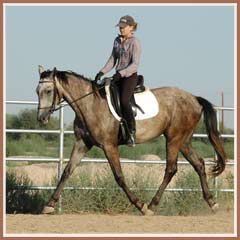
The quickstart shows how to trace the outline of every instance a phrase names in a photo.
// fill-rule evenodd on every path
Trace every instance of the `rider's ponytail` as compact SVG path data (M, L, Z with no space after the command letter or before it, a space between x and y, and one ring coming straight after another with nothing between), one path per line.
M138 23L135 22L132 26L133 26L133 31L136 31L137 29Z

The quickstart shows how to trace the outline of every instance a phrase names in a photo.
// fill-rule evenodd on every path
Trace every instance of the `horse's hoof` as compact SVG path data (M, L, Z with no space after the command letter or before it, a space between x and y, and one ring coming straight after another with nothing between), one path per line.
M153 216L154 214L154 212L152 210L148 209L148 208L147 204L144 204L141 210L142 214L146 216Z
M214 213L216 213L217 212L219 208L219 204L217 203L215 203L211 208Z
M42 211L42 214L50 214L54 212L54 208L49 206L45 206Z

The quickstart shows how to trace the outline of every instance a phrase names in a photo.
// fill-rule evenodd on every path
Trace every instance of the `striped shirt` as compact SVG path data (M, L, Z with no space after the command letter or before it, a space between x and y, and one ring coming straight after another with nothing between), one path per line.
M122 77L128 77L130 76L137 71L139 65L140 59L141 50L140 41L133 35L129 37L123 44L120 36L116 37L114 41L112 53L105 66L100 70L105 74L112 70L116 64L116 71L118 71Z

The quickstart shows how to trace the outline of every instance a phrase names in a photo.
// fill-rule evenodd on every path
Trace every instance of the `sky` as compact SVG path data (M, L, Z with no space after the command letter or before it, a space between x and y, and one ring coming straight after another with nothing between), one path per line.
M141 41L142 54L138 73L144 75L146 85L152 88L167 86L175 86L207 99L217 106L221 106L221 92L224 92L224 106L234 107L234 101L234 5L170 5L156 4L154 5L125 5L111 6L107 5L87 6L79 5L49 6L19 6L9 5L5 6L5 42L6 46L5 53L5 100L16 100L37 101L37 96L35 90L39 80L38 65L42 65L47 69L71 70L93 79L98 71L103 67L110 55L115 37L119 32L116 26L121 16L130 15L138 22L138 29L135 35ZM233 128L234 124L233 112L224 112L226 126ZM9 105L5 108L7 113L13 113L29 106L20 107ZM73 121L74 116L70 108L66 107L65 122ZM107 75L112 75L114 71Z

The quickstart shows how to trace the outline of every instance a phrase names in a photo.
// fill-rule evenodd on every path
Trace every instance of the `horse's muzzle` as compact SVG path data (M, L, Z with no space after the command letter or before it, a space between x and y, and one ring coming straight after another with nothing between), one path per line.
M50 118L50 114L49 111L43 111L45 112L39 111L37 115L37 119L40 123L45 125L46 124L47 124Z

